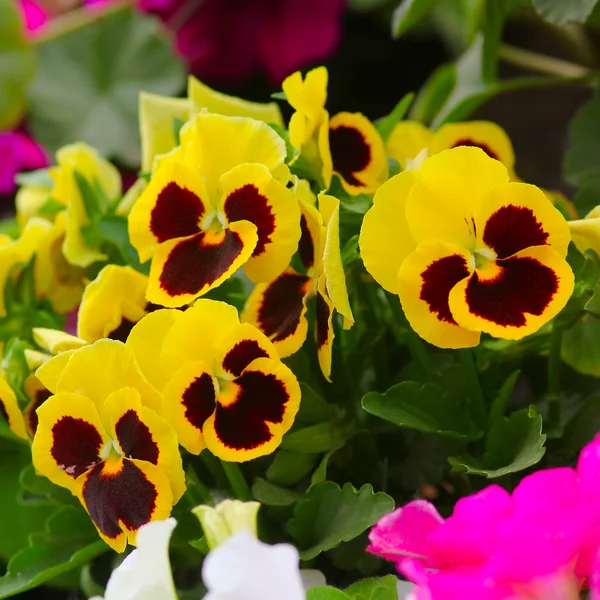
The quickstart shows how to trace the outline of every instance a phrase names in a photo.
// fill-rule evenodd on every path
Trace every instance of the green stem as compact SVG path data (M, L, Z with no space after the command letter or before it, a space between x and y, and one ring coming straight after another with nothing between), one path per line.
M555 431L560 428L561 420L560 390L561 386L560 379L561 350L563 333L563 327L557 324L556 319L553 324L550 342L550 348L548 362L548 417L549 431Z
M472 350L469 348L458 350L463 370L470 393L471 399L471 404L476 421L480 427L485 427L487 423L487 411L483 391L481 386L477 369L475 363Z
M563 78L575 78L584 77L593 73L593 71L586 67L578 64L530 51L507 44L501 44L499 50L499 57L505 61L519 67L536 72L548 74Z
M69 12L52 20L42 29L41 33L32 37L31 42L32 45L39 45L49 41L53 40L71 32L78 30L131 6L131 2L126 0L109 4L101 10L95 9L83 8Z
M246 501L252 499L252 493L238 463L229 462L221 460L221 464L234 493L238 499Z
M420 337L412 328L408 322L400 304L398 297L386 293L386 300L396 320L400 323L406 325L407 334L405 340L412 358L419 367L424 377L429 380L433 379L435 374L434 366L424 341Z

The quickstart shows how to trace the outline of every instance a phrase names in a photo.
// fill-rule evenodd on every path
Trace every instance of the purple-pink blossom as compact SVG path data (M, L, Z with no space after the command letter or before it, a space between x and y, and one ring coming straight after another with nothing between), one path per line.
M600 565L600 435L582 450L576 469L566 467L543 470L525 477L511 494L497 485L491 485L476 494L460 499L449 519L443 519L432 504L424 500L416 500L382 518L371 531L369 551L395 563L399 572L416 584L415 598L419 600L466 600L470 598L481 600L560 599L578 598L579 590L592 585L591 598L600 599Z
M0 131L0 194L9 194L16 188L15 177L20 171L42 168L48 166L48 158L45 152L40 145L23 132L19 131Z

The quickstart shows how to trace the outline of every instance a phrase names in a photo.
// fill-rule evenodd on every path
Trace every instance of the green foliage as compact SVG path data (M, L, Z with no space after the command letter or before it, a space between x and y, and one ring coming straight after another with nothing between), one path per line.
M31 124L35 137L52 151L76 140L84 141L95 147L104 155L113 157L130 165L139 165L140 155L137 127L138 94L141 90L162 95L176 94L183 88L184 76L182 67L172 54L167 40L158 35L155 20L128 9L121 9L81 29L44 43L39 48L39 69L29 92L32 116Z
M33 74L35 66L35 56L33 50L26 41L23 31L23 24L19 12L17 3L10 0L0 0L0 129L7 129L17 124L23 113L25 104L25 87Z
M533 5L540 15L549 22L555 25L563 25L569 23L584 23L591 14L598 0L579 0L575 1L555 0L532 0Z
M397 583L397 578L391 574L387 576L379 578L370 578L361 580L346 588L345 594L353 600L398 600Z
M561 358L574 369L580 373L596 377L600 377L600 349L598 346L598 341L600 333L600 319L593 314L588 312L581 317L574 325L564 332L561 349Z
M375 122L376 127L384 141L386 141L392 132L396 124L402 120L407 113L410 106L414 99L415 94L411 92L403 96L403 97L395 106L391 113Z
M403 0L395 10L392 19L392 35L397 38L416 25L425 17L428 15L431 10L440 0Z
M347 600L350 598L347 594L336 588L329 586L315 586L317 587L310 588L307 592L307 600Z
M449 458L450 462L456 470L492 478L498 477L523 470L534 465L540 461L545 452L544 444L547 436L542 433L542 418L533 408L512 413L508 418L504 417L497 419L492 425L486 441L485 453L481 461L468 457Z
M259 477L252 487L252 492L255 499L267 506L288 506L297 502L303 498L302 494L281 487Z
M327 550L334 548L344 541L352 540L374 524L385 514L392 511L394 507L394 499L382 492L374 493L371 485L365 484L358 491L348 482L341 489L335 482L327 481L312 487L307 498L296 505L293 519L288 522L288 529L301 551L302 560L308 560Z
M427 433L434 433L467 440L476 439L482 435L472 419L467 400L455 392L445 391L433 383L428 383L422 386L416 382L404 381L392 387L383 395L376 392L371 392L364 397L362 401L363 408L369 413L403 427L409 427Z

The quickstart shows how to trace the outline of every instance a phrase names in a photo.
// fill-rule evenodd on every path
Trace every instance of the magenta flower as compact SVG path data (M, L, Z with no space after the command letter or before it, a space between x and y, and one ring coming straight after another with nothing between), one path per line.
M139 0L142 10L157 13L165 22L169 28L177 32L177 48L190 64L191 71L203 79L214 81L238 81L250 76L255 70L264 70L273 83L279 83L289 74L305 66L322 60L330 55L338 45L341 33L341 22L344 0L206 0L199 2L192 0Z
M20 0L20 6L26 32L30 34L36 31L45 25L49 18L45 9L34 0Z
M459 500L451 516L445 521L428 501L414 501L386 516L371 530L369 551L395 563L399 572L417 585L414 597L418 600L465 600L470 598L482 600L540 600L577 598L580 589L591 586L591 599L600 599L600 436L582 450L576 469L562 468L544 470L525 477L511 495L499 486L491 485L476 494Z
M45 152L40 145L24 133L19 131L5 131L0 133L0 194L8 194L14 191L16 186L15 181L15 176L21 171L41 168L46 167L49 163Z

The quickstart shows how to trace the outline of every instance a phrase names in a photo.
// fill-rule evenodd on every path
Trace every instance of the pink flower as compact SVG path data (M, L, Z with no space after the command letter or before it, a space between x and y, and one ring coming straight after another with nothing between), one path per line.
M444 521L429 502L417 500L387 515L371 530L369 551L396 563L399 572L417 585L414 596L418 600L517 600L522 599L565 600L578 597L579 589L591 584L591 599L600 600L600 436L582 450L576 469L562 468L544 470L525 477L511 495L499 486L491 485L478 493L458 501L451 516Z
M36 31L45 25L49 18L44 8L39 4L33 0L21 0L20 5L24 21L25 28L28 33L31 33Z
M0 194L8 194L15 190L15 177L20 171L42 168L48 165L48 159L45 152L39 144L22 132L18 131L5 131L0 133Z
M341 34L341 22L344 0L206 0L199 2L192 0L140 0L142 10L158 13L170 29L177 31L177 48L190 64L191 70L201 78L213 81L237 81L250 76L255 70L263 69L274 83L279 83L289 74L307 65L320 61L330 55L338 45Z

